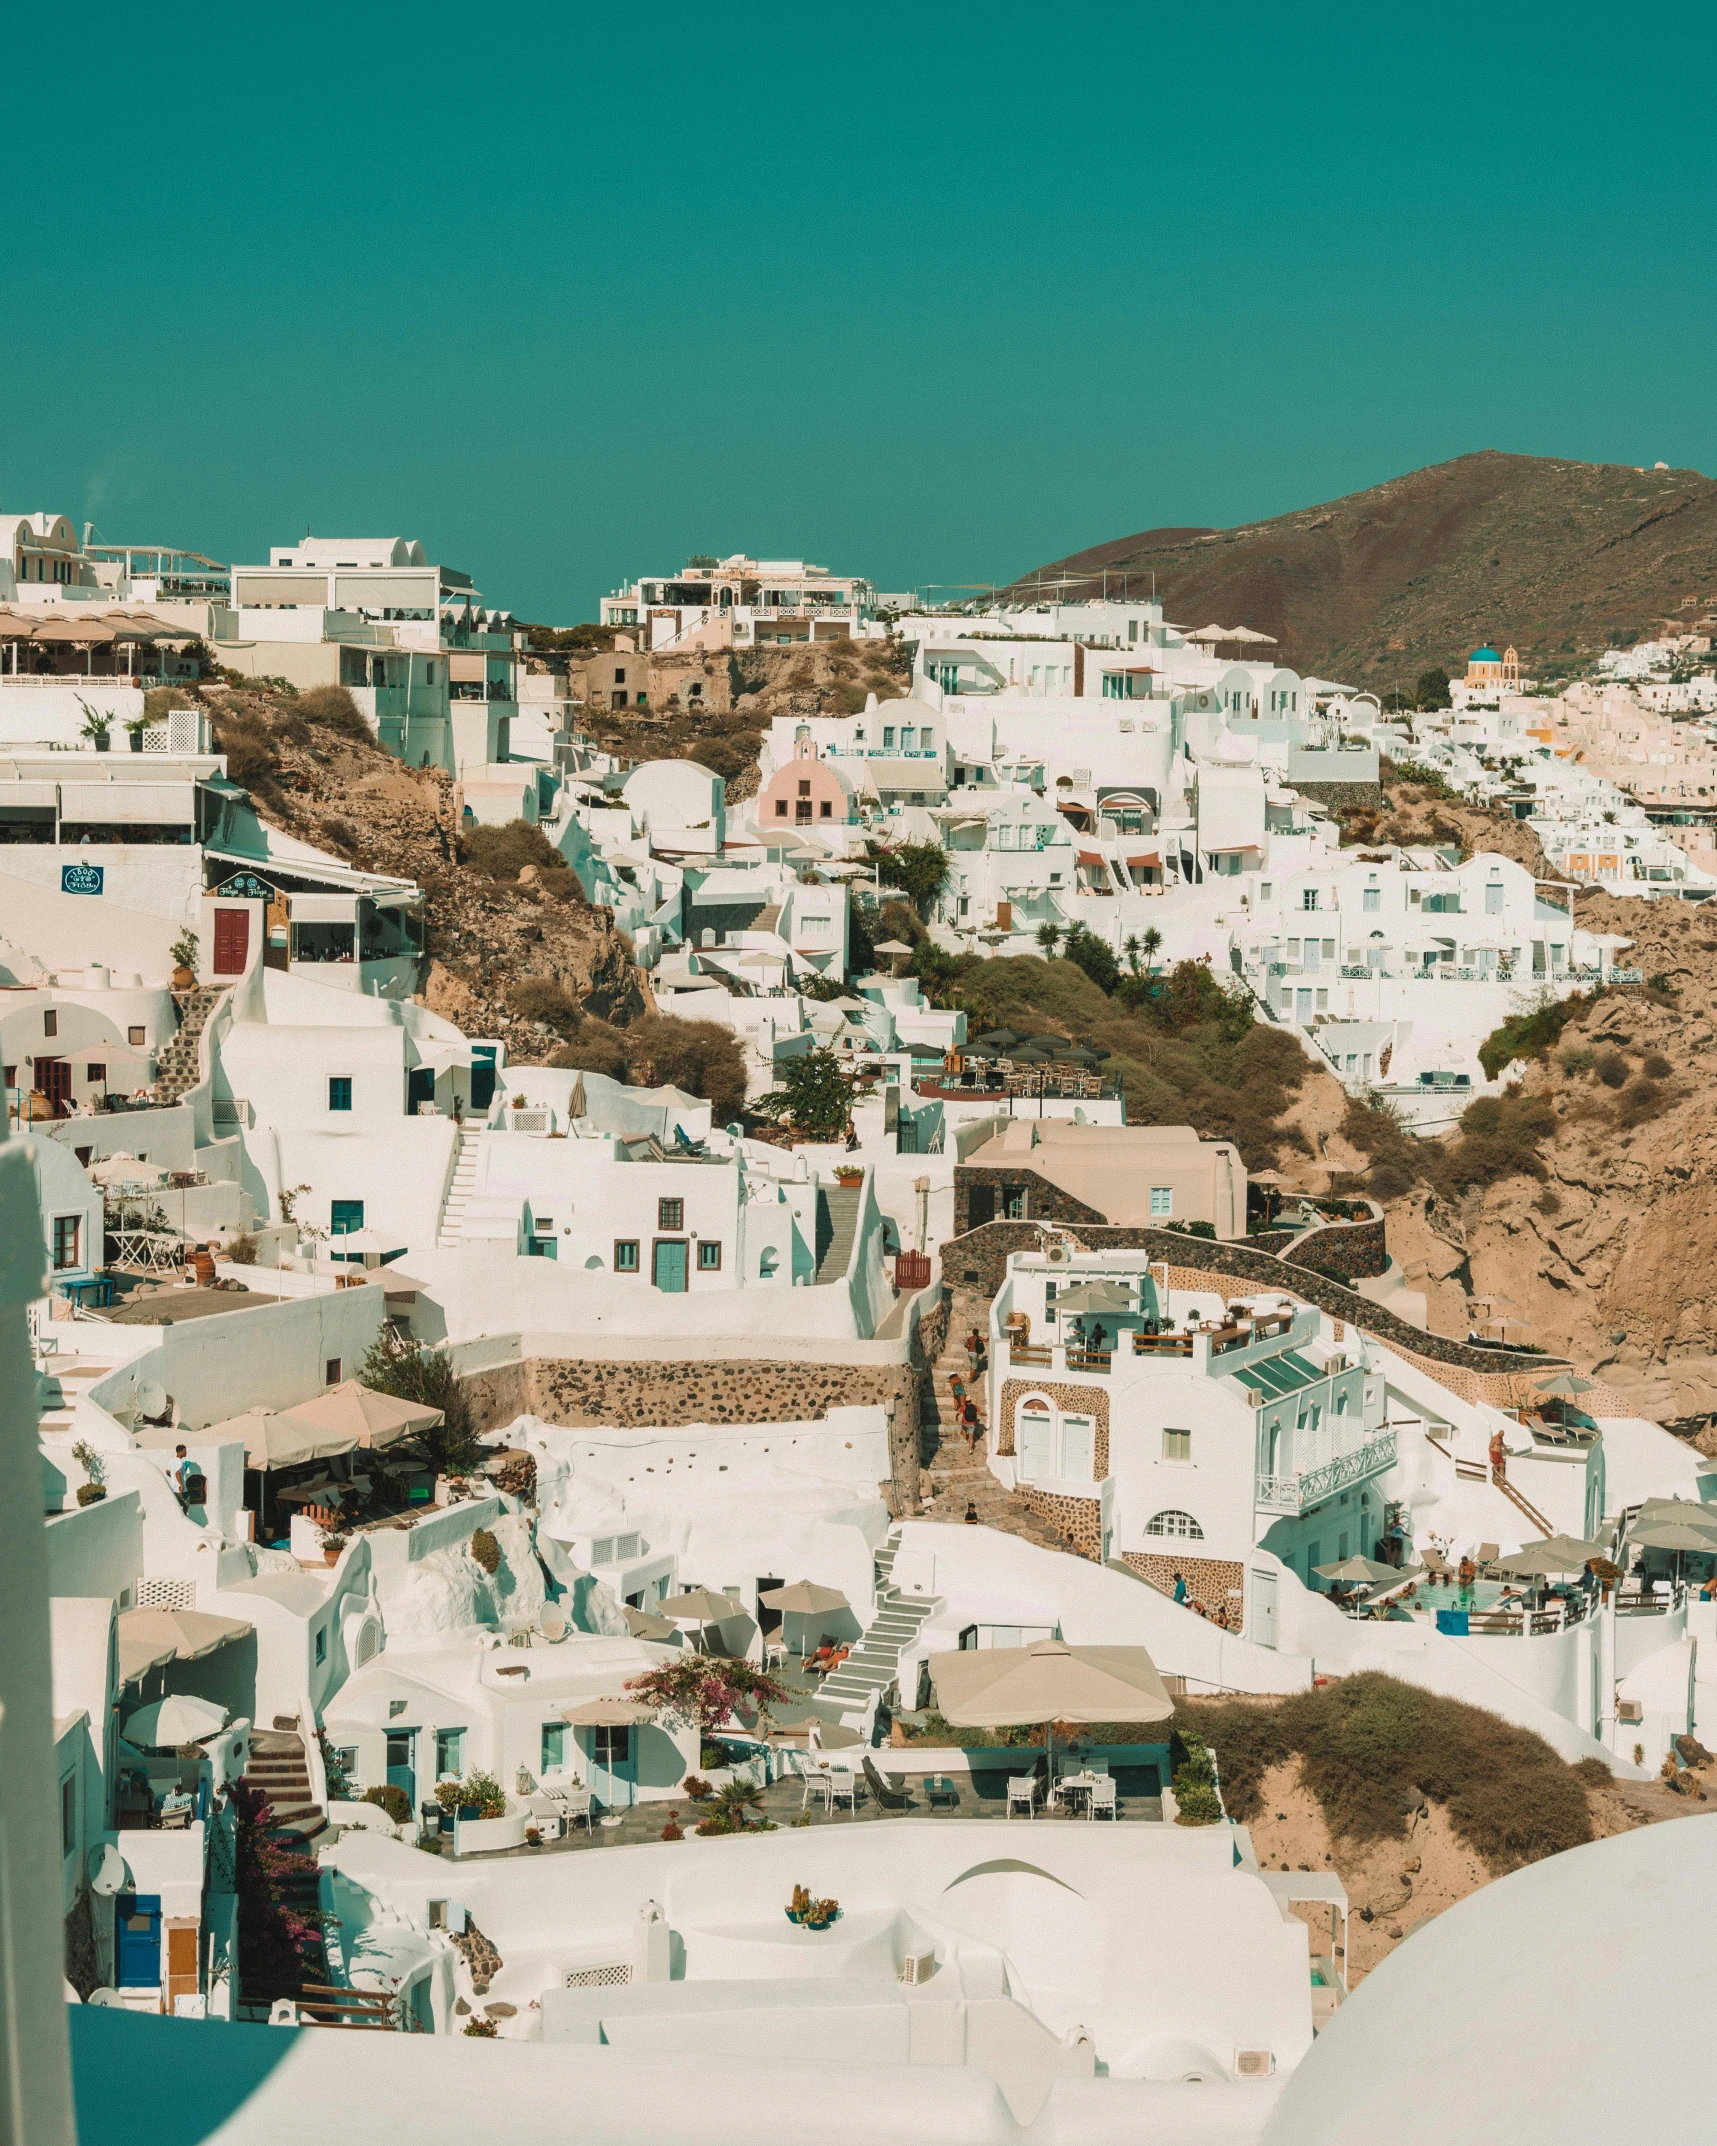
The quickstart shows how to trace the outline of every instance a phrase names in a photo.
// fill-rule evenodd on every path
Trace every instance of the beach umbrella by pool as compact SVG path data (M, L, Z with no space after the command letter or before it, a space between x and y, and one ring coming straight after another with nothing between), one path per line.
M1639 1522L1656 1525L1668 1522L1675 1522L1697 1529L1703 1529L1717 1537L1717 1509L1692 1501L1675 1498L1648 1498L1642 1502L1638 1517Z
M1331 1565L1314 1568L1318 1576L1337 1584L1352 1586L1368 1586L1398 1579L1403 1575L1394 1567L1356 1554Z
M1524 1544L1518 1551L1497 1561L1495 1569L1512 1577L1535 1577L1582 1572L1592 1558L1601 1554L1600 1546L1560 1535Z
M1635 1546L1683 1552L1717 1553L1717 1537L1711 1530L1676 1520L1641 1520L1629 1532L1629 1539Z
M169 1695L131 1714L124 1723L123 1734L135 1746L153 1748L175 1748L212 1736L227 1724L228 1709L193 1695Z
M1570 1398L1596 1390L1598 1382L1580 1376L1570 1371L1563 1370L1544 1380L1535 1382L1534 1391L1542 1395L1555 1398Z

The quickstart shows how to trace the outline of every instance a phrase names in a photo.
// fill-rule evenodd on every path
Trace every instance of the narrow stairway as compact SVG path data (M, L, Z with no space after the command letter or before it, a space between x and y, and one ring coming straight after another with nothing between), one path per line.
M326 1830L325 1813L311 1801L309 1773L301 1736L294 1730L253 1730L244 1783L268 1797L273 1819L268 1838L277 1846L299 1856L312 1856L314 1839ZM298 1972L282 1975L277 1963L262 1969L240 1926L241 2014L265 2008L284 1996L298 2002L327 1983L328 1966L320 1942L309 1953ZM320 1916L320 1872L312 1860L307 1866L280 1872L274 1880L282 1907L313 1922ZM276 1957L270 1947L261 1956L274 1963Z
M458 1150L447 1189L437 1235L437 1249L454 1249L461 1240L465 1210L476 1183L483 1126L465 1124L460 1128Z
M818 1284L841 1281L845 1276L858 1224L862 1190L837 1187L819 1187L817 1204L816 1243L817 1264L814 1280Z
M870 1710L872 1699L888 1690L896 1682L901 1652L940 1603L934 1597L903 1596L891 1584L891 1573L900 1542L897 1531L875 1555L878 1580L877 1614L845 1662L825 1678L817 1696L839 1705L848 1717L860 1717Z
M179 1018L179 1028L164 1048L158 1060L152 1099L157 1106L175 1105L199 1077L198 1058L199 1042L209 1017L231 986L204 986L173 994Z
M1040 1547L1060 1551L1071 1549L1062 1531L1034 1510L1019 1492L1006 1489L988 1467L990 1431L987 1426L969 1450L949 1384L952 1374L968 1379L965 1337L973 1327L986 1333L990 1301L977 1293L954 1289L944 1346L932 1369L929 1389L923 1396L920 1414L921 1447L930 1446L921 1474L925 1519L964 1522L969 1507L975 1509L977 1523L1017 1536ZM971 1392L982 1414L987 1413L981 1381Z

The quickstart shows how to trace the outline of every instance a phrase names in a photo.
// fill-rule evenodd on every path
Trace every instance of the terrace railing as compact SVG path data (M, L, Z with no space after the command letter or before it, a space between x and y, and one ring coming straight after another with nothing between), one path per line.
M1259 1475L1256 1480L1256 1504L1262 1509L1297 1514L1393 1465L1396 1457L1396 1437L1393 1428L1367 1440L1363 1445L1318 1466L1290 1476Z

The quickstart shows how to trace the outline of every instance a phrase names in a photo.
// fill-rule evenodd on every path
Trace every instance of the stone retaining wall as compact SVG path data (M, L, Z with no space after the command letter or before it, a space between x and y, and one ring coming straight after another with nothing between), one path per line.
M1222 1610L1232 1629L1239 1629L1243 1607L1244 1567L1240 1562L1139 1552L1122 1552L1121 1561L1162 1592L1172 1597L1175 1573L1181 1574L1189 1594L1212 1613Z
M1384 1274L1389 1264L1385 1223L1380 1219L1354 1223L1327 1223L1301 1234L1281 1256L1286 1265L1321 1274L1343 1284Z
M1005 1188L1024 1190L1027 1217L1034 1221L1104 1224L1107 1218L1026 1166L1003 1166L957 1164L954 1172L955 1230L957 1236L971 1230L970 1193L975 1186L994 1187L999 1207Z
M1319 782L1294 779L1291 785L1295 792L1304 799L1324 806L1334 812L1355 808L1382 810L1387 807L1388 800L1380 782Z
M1077 1498L1050 1492L1026 1484L1019 1486L1019 1495L1028 1507L1064 1535L1072 1552L1099 1563L1102 1553L1100 1500Z
M1136 1250L1170 1270L1170 1287L1213 1289L1227 1297L1246 1295L1260 1286L1299 1296L1335 1318L1352 1324L1407 1357L1459 1394L1513 1405L1531 1391L1531 1383L1566 1361L1549 1355L1527 1358L1426 1333L1325 1275L1238 1244L1201 1240L1158 1229L1082 1225L1058 1230L1087 1250ZM993 1297L1001 1287L1010 1253L1038 1250L1045 1232L1033 1222L995 1222L944 1242L940 1254L947 1279Z

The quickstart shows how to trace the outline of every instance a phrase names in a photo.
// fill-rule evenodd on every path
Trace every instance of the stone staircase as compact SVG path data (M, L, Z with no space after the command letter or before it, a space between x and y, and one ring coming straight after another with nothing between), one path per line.
M892 1585L891 1573L900 1542L897 1531L874 1556L878 1575L877 1614L846 1661L824 1679L817 1696L840 1706L844 1714L854 1718L868 1713L874 1699L895 1684L901 1653L939 1604L936 1598L901 1595Z
M185 1092L196 1084L199 1076L198 1053L200 1039L210 1015L231 986L205 986L173 994L179 1018L178 1030L159 1056L153 1094L155 1105L163 1107L177 1104Z
M862 1190L834 1187L819 1187L817 1209L817 1263L814 1281L819 1284L839 1281L845 1278L859 1221Z
M282 1846L302 1853L327 1828L324 1810L312 1801L308 1765L300 1734L295 1730L254 1731L244 1776L246 1785L267 1795L273 1810L272 1832ZM310 1892L315 1892L314 1876L304 1873Z
M957 1288L953 1293L944 1347L932 1369L929 1389L922 1397L920 1413L921 1449L930 1446L921 1474L925 1519L964 1522L969 1508L975 1509L976 1523L1007 1532L1046 1549L1068 1551L1071 1546L1063 1533L1033 1509L1019 1492L1006 1489L988 1469L990 1430L986 1427L971 1450L960 1426L948 1379L953 1372L968 1378L964 1339L973 1326L986 1332L989 1306L987 1298ZM971 1390L982 1415L987 1411L981 1386Z
M454 1249L461 1241L465 1211L476 1184L481 1140L484 1128L480 1125L463 1125L460 1130L458 1150L444 1200L437 1236L437 1249Z

